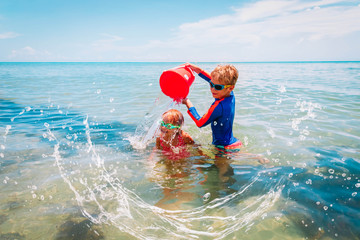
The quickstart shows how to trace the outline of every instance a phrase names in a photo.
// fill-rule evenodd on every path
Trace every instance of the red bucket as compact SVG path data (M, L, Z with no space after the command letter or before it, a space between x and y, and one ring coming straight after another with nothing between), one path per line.
M195 77L191 69L183 65L169 70L164 71L160 77L160 86L163 93L171 98L172 98L177 101L186 98L189 92L189 89L195 78Z

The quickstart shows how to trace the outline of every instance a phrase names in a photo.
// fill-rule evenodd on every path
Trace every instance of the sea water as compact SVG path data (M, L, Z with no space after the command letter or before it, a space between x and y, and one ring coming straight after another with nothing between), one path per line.
M293 62L289 63L232 63L238 68L240 77L234 91L236 98L236 113L234 123L234 135L245 144L240 154L231 154L220 157L211 145L211 127L197 128L186 112L185 106L176 104L160 92L159 79L162 71L175 67L182 63L0 63L0 239L359 239L360 231L360 62ZM154 149L160 115L170 108L176 108L186 116L184 128L198 144L189 150L192 154L185 159L173 161ZM206 82L197 77L188 96L201 114L205 113L213 101ZM196 63L210 73L217 63ZM254 155L269 159L270 163L262 164Z

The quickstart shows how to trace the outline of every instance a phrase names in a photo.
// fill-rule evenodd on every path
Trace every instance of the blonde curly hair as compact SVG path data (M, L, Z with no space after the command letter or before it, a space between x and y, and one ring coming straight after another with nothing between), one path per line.
M211 78L213 79L217 79L222 82L226 85L235 85L237 81L238 77L238 71L233 65L229 64L225 65L218 65L211 73Z
M184 119L183 114L179 111L175 109L171 109L162 114L162 120L167 123L174 124L172 125L182 126L184 123Z

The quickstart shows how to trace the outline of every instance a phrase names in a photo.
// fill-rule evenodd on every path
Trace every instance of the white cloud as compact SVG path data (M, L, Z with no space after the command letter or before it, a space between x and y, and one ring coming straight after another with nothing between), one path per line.
M27 46L21 49L11 51L11 55L9 57L10 59L14 59L14 60L18 59L22 61L25 60L34 61L41 60L45 60L52 55L51 54L51 53L47 51L40 51L33 48L29 46Z
M13 32L7 32L5 33L0 34L0 39L8 39L15 38L21 35Z
M101 34L104 38L96 41L92 43L92 46L95 47L96 50L101 51L109 51L116 50L118 46L117 45L118 42L123 40L123 37L108 34L104 33L105 34Z
M243 8L235 10L234 14L220 16L203 20L193 23L187 23L180 26L176 41L184 43L187 45L207 42L224 44L225 43L233 43L252 44L257 43L265 38L289 37L297 34L301 34L312 40L319 39L326 37L337 37L354 32L360 31L360 8L356 6L338 5L345 2L332 0L328 1L303 2L299 1L273 1L261 1Z
M208 18L195 22L181 24L174 32L173 36L168 39L153 40L143 45L135 45L122 42L123 38L107 34L102 35L106 37L91 44L105 59L123 60L158 61L257 61L280 60L315 60L319 59L332 60L337 58L335 54L345 56L341 49L342 43L347 44L351 42L352 51L347 50L352 56L359 55L360 51L359 45L352 40L347 41L347 36L354 33L360 34L360 8L357 1L347 0L326 0L312 1L290 0L262 0L244 6L240 8L233 8L233 13ZM318 51L319 47L324 49ZM334 52L335 47L338 52ZM321 51L324 55L319 55Z
M27 55L34 55L36 51L31 47L29 46L27 46L19 50L12 50L10 57L13 58L20 56Z
M315 52L319 42L334 39L340 42L349 34L360 32L360 9L354 1L329 0L315 1L307 1L293 0L289 1L281 0L263 0L238 9L233 8L234 12L230 14L213 17L190 23L185 23L180 26L172 39L156 44L156 47L165 49L169 51L175 47L182 50L173 52L182 58L194 58L200 61L223 61L240 60L236 55L249 56L251 60L258 59L268 59L275 55L280 58L295 59L300 56L304 59L304 53L297 47L305 44L307 48L312 44ZM357 45L353 51L360 51ZM333 56L328 55L323 58L328 58ZM307 57L312 60L312 55ZM287 50L283 49L286 44ZM283 53L290 50L293 52Z

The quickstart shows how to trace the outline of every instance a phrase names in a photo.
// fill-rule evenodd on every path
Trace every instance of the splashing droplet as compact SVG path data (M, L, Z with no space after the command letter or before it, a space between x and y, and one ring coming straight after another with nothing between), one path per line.
M210 193L206 193L205 195L204 193L203 200L205 202L207 202L209 199L211 195Z

